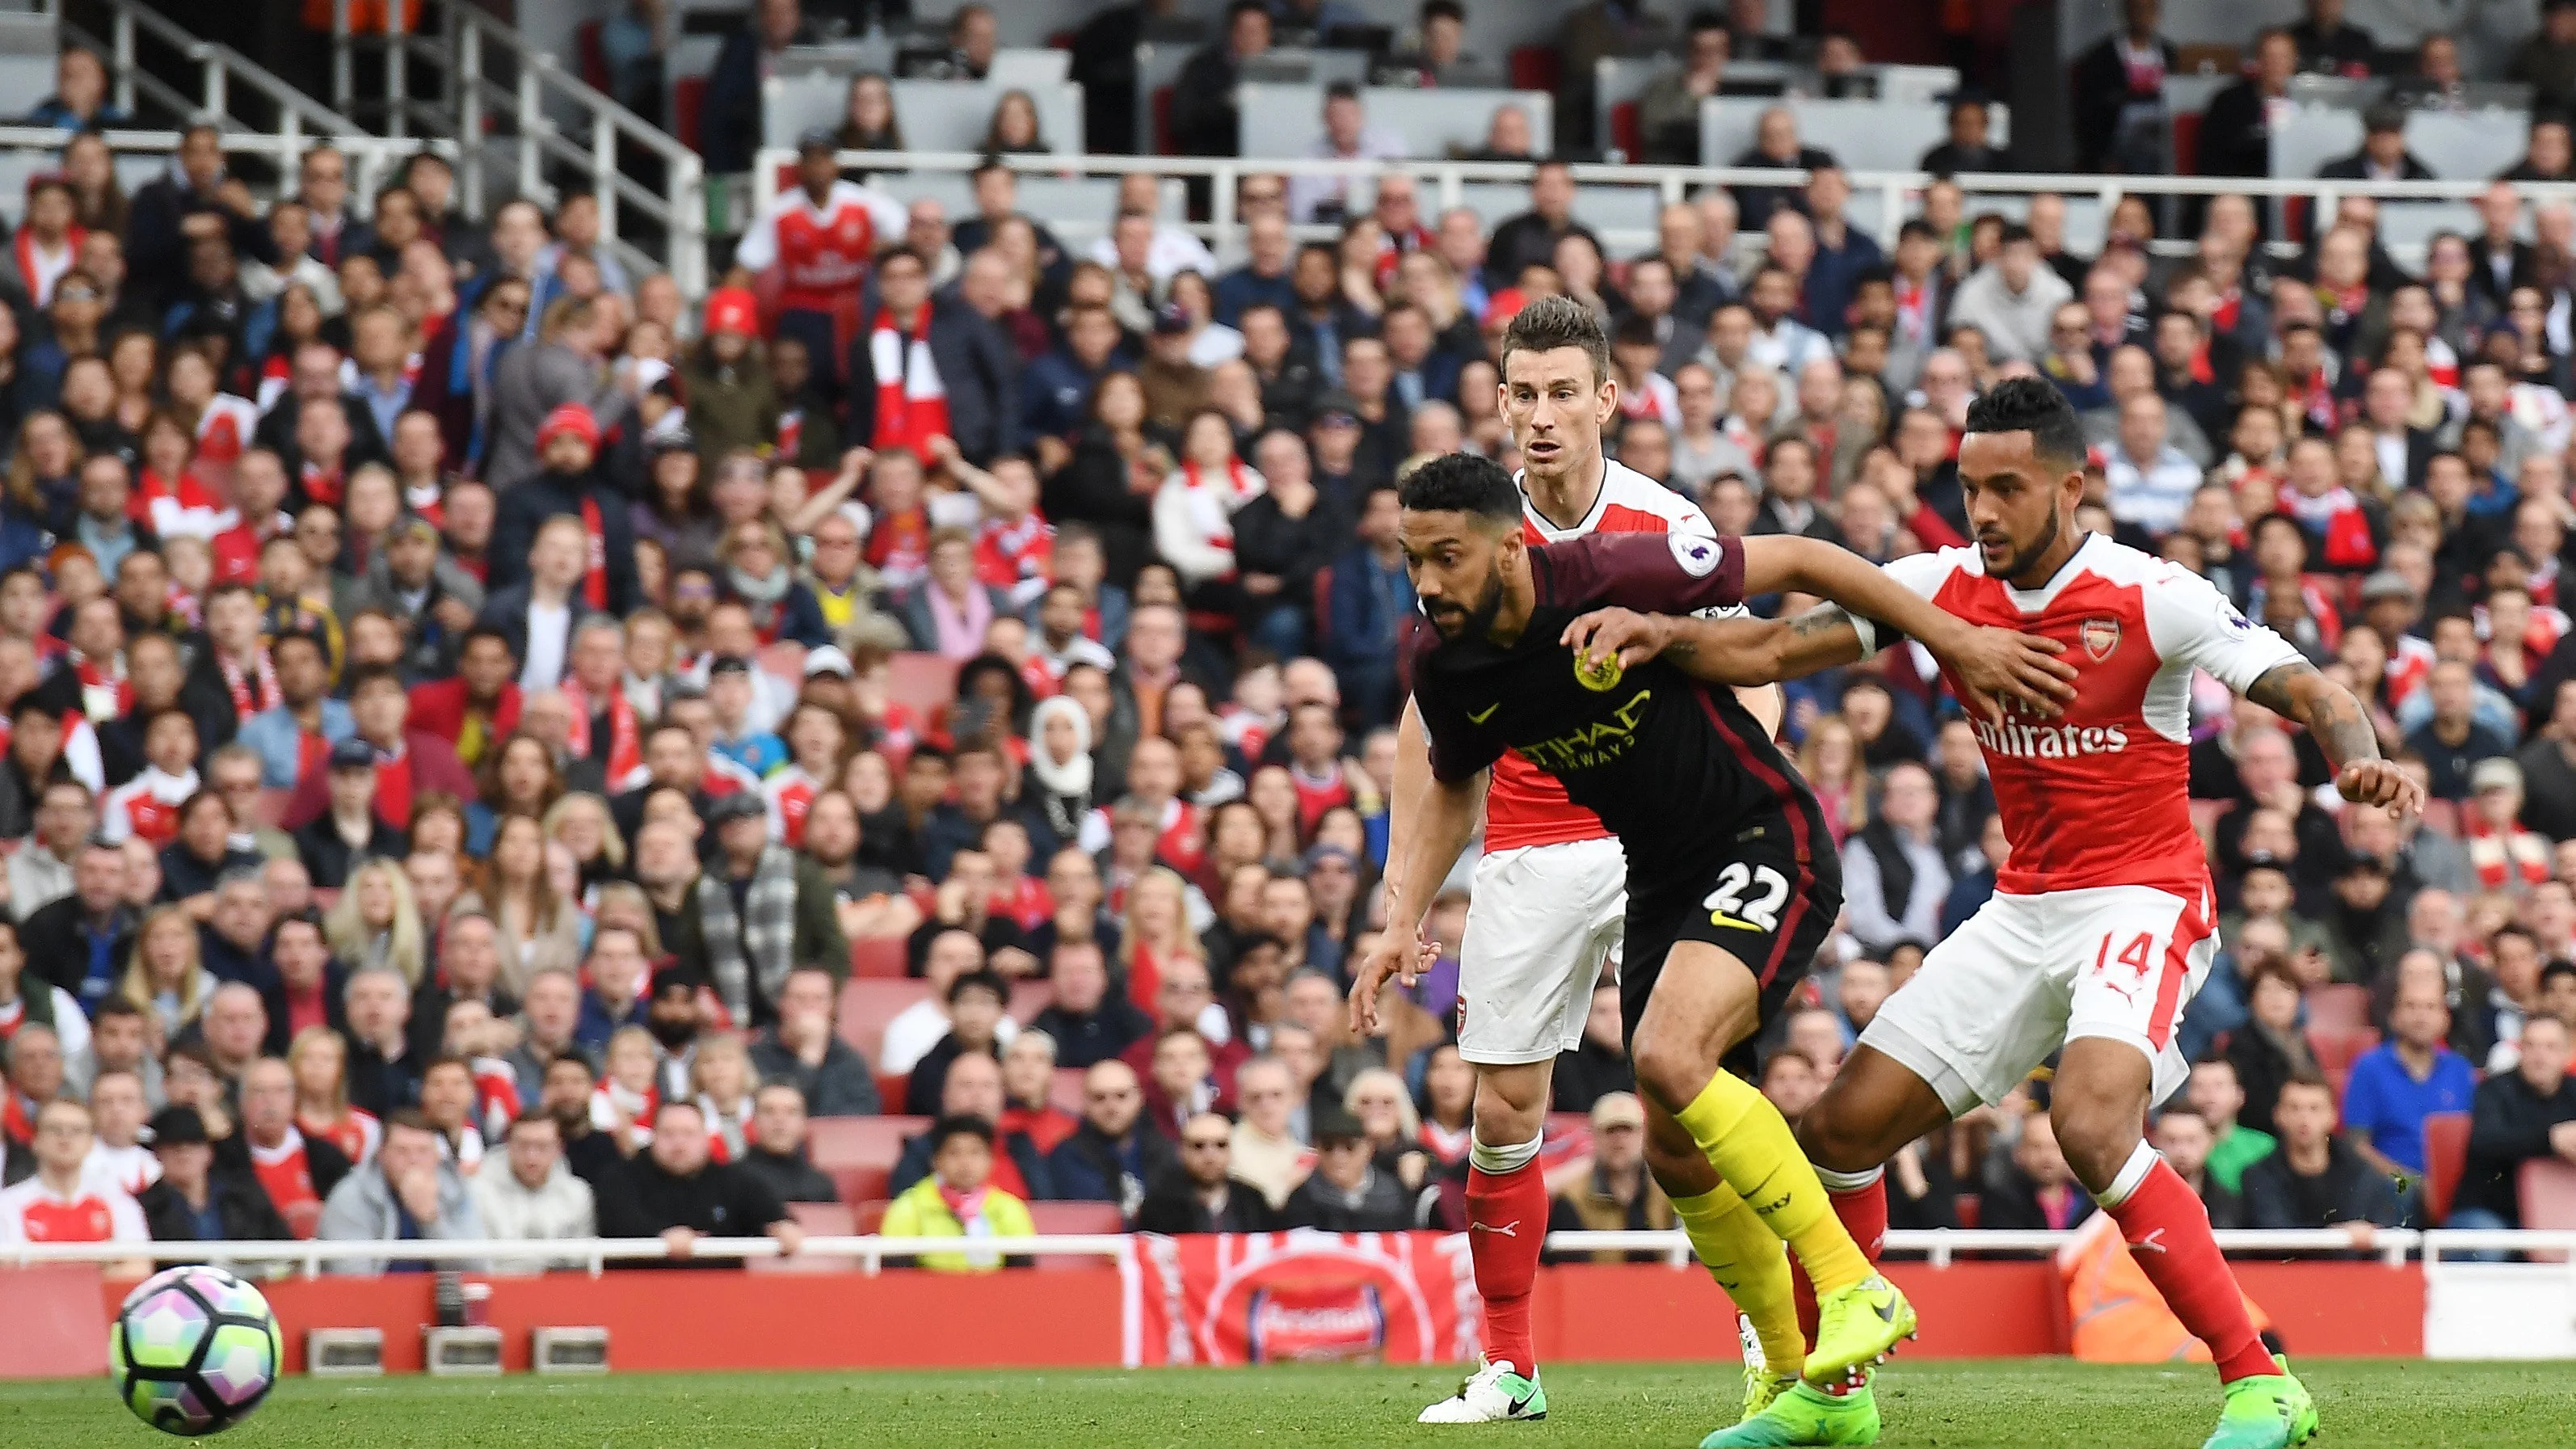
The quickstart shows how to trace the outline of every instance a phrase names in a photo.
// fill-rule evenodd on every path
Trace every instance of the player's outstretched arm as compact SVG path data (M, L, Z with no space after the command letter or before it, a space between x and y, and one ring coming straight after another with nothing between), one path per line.
M1647 614L1616 607L1593 611L1569 623L1560 640L1590 665L1616 655L1624 669L1660 656L1696 679L1746 690L1865 660L1874 649L1855 620L1839 606L1824 605L1786 620Z
M1919 641L1946 665L1959 683L1971 709L2000 720L2007 699L2041 715L2055 716L2075 694L2073 665L2054 657L2066 647L2059 642L2005 630L1977 628L1931 603L1884 570L1838 546L1798 536L1770 535L1742 538L1745 567L1744 593L1749 596L1793 589L1819 595L1858 618L1881 624Z
M2376 734L2365 710L2353 695L2303 659L2275 666L2243 692L2248 700L2304 725L2316 740L2335 773L2337 790L2348 801L2387 808L2400 815L2422 809L2425 791L2396 765L2380 756Z

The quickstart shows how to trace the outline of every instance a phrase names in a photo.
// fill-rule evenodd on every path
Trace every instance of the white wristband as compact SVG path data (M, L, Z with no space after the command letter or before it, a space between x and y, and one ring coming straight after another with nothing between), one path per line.
M1877 630L1874 622L1860 615L1847 613L1847 617L1859 639L1861 650L1858 662L1865 662L1874 657L1878 651Z

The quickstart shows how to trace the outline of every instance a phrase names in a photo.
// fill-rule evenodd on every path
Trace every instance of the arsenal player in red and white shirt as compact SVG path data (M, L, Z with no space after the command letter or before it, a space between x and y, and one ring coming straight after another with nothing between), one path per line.
M94 1140L90 1110L74 1100L57 1098L40 1109L35 1142L38 1173L0 1193L0 1245L23 1243L84 1243L149 1244L150 1235L142 1213L133 1196L112 1182L86 1177L83 1169ZM136 1258L109 1265L109 1275L141 1277L149 1273L149 1258Z

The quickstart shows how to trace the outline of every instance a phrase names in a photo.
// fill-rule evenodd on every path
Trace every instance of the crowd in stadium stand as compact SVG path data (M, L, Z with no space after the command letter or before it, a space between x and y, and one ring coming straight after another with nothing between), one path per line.
M31 119L66 132L0 265L0 521L2 1240L563 1238L849 1231L960 1239L934 1269L1014 1262L989 1242L1071 1224L1168 1231L1459 1226L1474 1079L1452 1040L1463 891L1433 911L1440 964L1353 1035L1344 984L1373 930L1412 608L1392 484L1417 459L1463 448L1512 463L1494 343L1528 298L1573 295L1614 338L1614 456L1694 500L1723 533L1801 533L1878 560L1966 541L1955 455L1968 402L1999 379L2036 373L2081 409L2093 443L2082 523L2201 572L2371 706L2382 746L2430 784L2421 819L2339 807L2314 745L2218 687L2197 698L2192 790L2219 889L2225 951L2180 1029L2197 1067L2152 1134L2224 1226L2428 1225L2432 1156L2464 1160L2449 1223L2512 1225L2522 1161L2576 1157L2576 634L2568 623L2576 207L2506 183L2569 178L2576 2L2555 0L2513 70L2540 95L2525 156L2498 156L2478 235L2440 234L2401 264L2361 195L2292 227L2240 195L2159 214L2132 196L2084 256L2053 194L2010 221L1934 179L1886 248L1847 218L1849 180L1777 110L1743 157L1699 157L1694 107L1748 56L1857 66L1849 35L1782 42L1735 13L1672 19L1602 0L1564 20L1565 74L1648 44L1684 58L1641 102L1648 158L1803 170L1667 205L1635 255L1604 249L1561 162L1537 165L1519 216L1437 211L1411 177L1243 177L1235 255L1159 215L1153 175L1133 176L1099 245L1079 251L1018 210L1011 168L976 170L971 216L891 199L843 161L902 146L883 76L853 83L847 124L803 137L793 187L750 223L705 297L622 263L580 191L464 216L449 163L423 150L362 199L342 152L316 144L262 200L203 125L130 197L109 162L105 68L76 51ZM1850 890L1845 923L1762 1057L1761 1088L1794 1118L1922 954L1989 896L2005 846L1972 727L1916 649L1790 686L1785 736L1833 823ZM2017 1098L1906 1148L1890 1176L1895 1226L2066 1227L2090 1211L2035 1103ZM1608 985L1556 1074L1558 1227L1667 1227ZM2207 171L2265 173L2264 109L2298 69L2460 82L2448 38L2384 49L2317 0L2304 23L2260 36L2201 132ZM2073 66L2082 164L2118 168L2176 52L2138 0L2124 29ZM1242 3L1189 64L1172 124L1183 153L1235 154L1231 80L1283 30L1331 31L1337 7ZM715 66L704 118L712 171L749 168L767 56L807 31L795 0L761 0ZM1126 135L1143 3L1103 11L1074 41L1100 150ZM1487 76L1449 0L1383 63L1429 85ZM1332 91L1319 154L1392 157L1354 91ZM2003 165L1970 95L1926 165L1955 174ZM2411 177L2397 116L2373 113L2346 179ZM966 5L943 74L982 75L993 14ZM1033 147L1036 112L1004 104L992 149ZM622 16L604 40L620 67L656 44Z

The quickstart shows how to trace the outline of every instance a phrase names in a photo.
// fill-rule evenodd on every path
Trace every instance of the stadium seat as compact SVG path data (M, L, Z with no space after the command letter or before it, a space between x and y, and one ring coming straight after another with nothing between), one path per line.
M2356 1030L2336 1030L2310 1026L2307 1036L2319 1068L2334 1088L2337 1099L2341 1098L2346 1080L2355 1061L2379 1043L2379 1032L2366 1026Z
M2457 802L2438 799L2426 799L2422 814L2423 827L2455 840L2460 834L2460 812Z
M1084 1080L1087 1074L1084 1068L1059 1068L1054 1074L1049 1096L1051 1106L1079 1117L1086 1102Z
M1516 89L1555 91L1559 83L1562 70L1562 56L1552 45L1533 44L1515 47L1509 54L1507 62L1510 84Z
M2310 1032L2330 1031L2339 1033L2370 1030L2370 989L2356 984L2329 984L2310 988L2304 995Z
M1642 153L1643 137L1639 119L1640 109L1637 102L1627 101L1615 105L1610 112L1610 142L1630 157L1632 164Z
M882 979L902 979L908 975L908 938L900 936L861 937L852 942L851 971L853 978Z
M900 1108L907 1104L910 1081L910 1073L880 1073L874 1075L881 1103L888 1108Z
M2576 1165L2553 1158L2537 1158L2526 1161L2519 1172L2518 1193L2523 1228L2553 1231L2576 1231Z
M808 1156L817 1168L828 1172L839 1168L868 1167L890 1169L900 1156L905 1140L928 1127L927 1119L895 1115L878 1116L820 1116L809 1119Z
M802 644L792 640L782 640L762 647L758 656L758 665L765 672L786 680L792 684L801 683L806 650Z
M786 1205L791 1219L811 1236L843 1237L856 1235L855 1220L851 1209L839 1203L822 1204L792 1203ZM861 1265L857 1258L839 1254L800 1253L786 1257L746 1259L744 1265L748 1271L774 1273L815 1273L856 1271Z
M864 1236L878 1234L891 1202L887 1200L873 1200L856 1204L854 1208L854 1224L857 1234Z
M2471 1121L2468 1113L2450 1112L2427 1115L2423 1125L2426 1159L2424 1198L2427 1220L2438 1225L2448 1218L2464 1168Z
M1012 984L1011 994L1007 1010L1012 1019L1025 1025L1053 1003L1053 988L1051 983L1044 981L1017 981Z
M673 133L683 146L693 150L699 148L701 124L708 78L702 75L680 77L672 86Z
M583 81L594 89L606 92L612 89L612 80L602 40L603 21L589 19L576 26L574 32L574 46L579 73Z
M1981 1197L1973 1192L1961 1192L1954 1196L1954 1216L1960 1228L1973 1230L1979 1226L1981 1219Z
M831 1169L825 1173L834 1183L836 1191L845 1203L861 1203L889 1196L891 1188L891 1164L883 1166L870 1165L848 1166Z
M1106 1234L1117 1234L1127 1231L1126 1224L1117 1203L1049 1201L1029 1204L1033 1225L1040 1236ZM1096 1266L1106 1261L1096 1254L1047 1254L1036 1256L1035 1265L1041 1269L1069 1269Z
M857 978L843 984L840 998L838 1026L839 1036L873 1064L878 1056L886 1024L908 1007L930 995L928 983L918 980Z
M954 698L958 663L935 653L916 651L894 653L889 660L888 694L891 702L903 705L919 716L927 716L932 709Z

